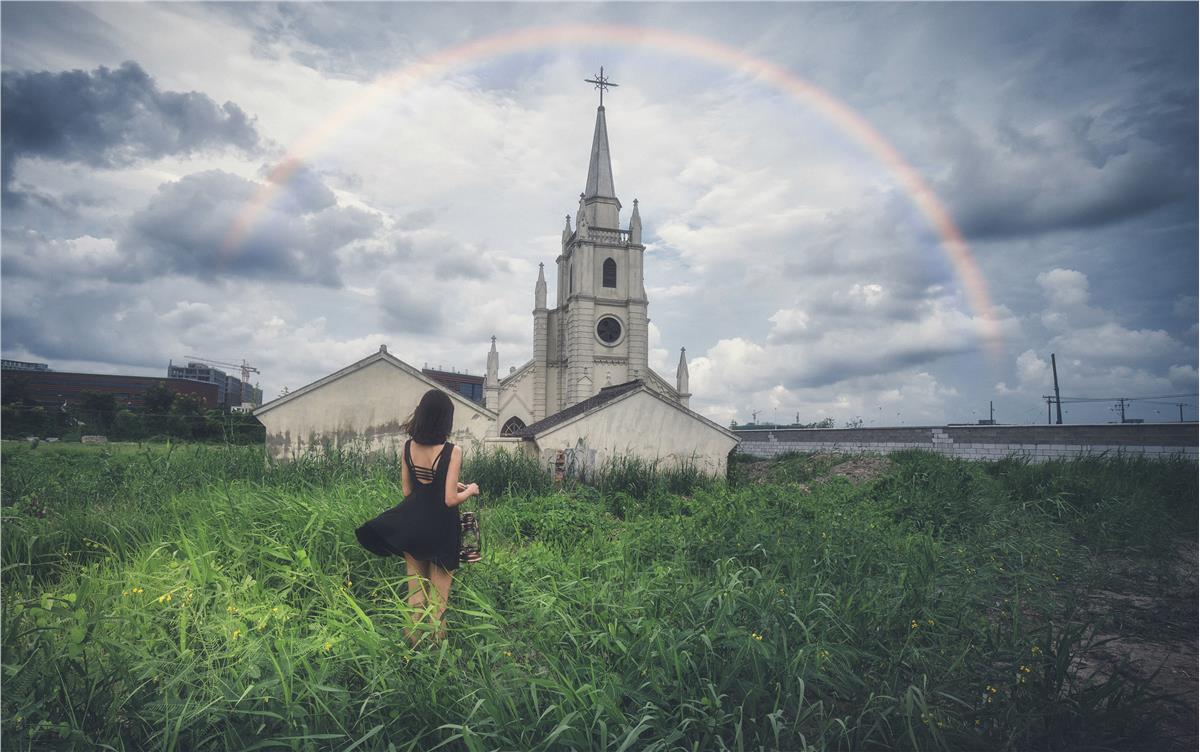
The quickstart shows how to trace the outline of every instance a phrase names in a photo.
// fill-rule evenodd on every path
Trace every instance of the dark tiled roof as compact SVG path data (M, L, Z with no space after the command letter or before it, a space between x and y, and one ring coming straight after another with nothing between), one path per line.
M524 438L530 438L570 419L600 406L622 395L642 387L644 382L638 378L631 381L620 384L602 388L598 394L547 417L528 426L515 435Z

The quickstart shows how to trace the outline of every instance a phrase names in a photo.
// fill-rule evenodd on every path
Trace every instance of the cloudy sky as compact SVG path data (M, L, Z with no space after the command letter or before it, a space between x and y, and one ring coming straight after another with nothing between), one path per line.
M694 408L719 421L861 419L869 425L976 421L994 404L1000 422L1043 422L1054 351L1064 396L1163 397L1131 407L1129 415L1157 421L1197 416L1197 5L1153 4L153 4L4 3L2 17L2 348L4 357L45 362L57 370L158 375L188 355L253 363L268 400L367 356L383 344L406 362L482 373L491 334L497 336L503 373L531 358L533 290L539 261L553 268L563 223L583 188L598 96L585 79L602 66L618 87L605 96L616 189L627 210L639 199L645 232L652 366L672 383L681 345L687 348ZM972 296L936 225L901 174L906 168L928 186L964 237L986 287L987 307ZM867 123L904 161L889 164L838 111ZM1069 422L1112 421L1109 403L1067 405ZM799 96L766 70L780 70L813 95ZM717 47L744 55L741 66L713 54ZM667 31L696 41L666 45Z

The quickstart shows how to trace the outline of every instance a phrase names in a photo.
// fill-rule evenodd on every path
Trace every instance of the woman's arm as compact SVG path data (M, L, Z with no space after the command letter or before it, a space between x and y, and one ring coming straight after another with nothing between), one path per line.
M449 467L446 475L445 504L449 507L454 507L464 502L479 493L478 485L472 483L466 486L462 491L458 490L462 458L461 448L457 445L452 448Z
M408 497L412 491L411 481L406 460L405 462L402 456L401 466L402 476L402 489L404 497Z

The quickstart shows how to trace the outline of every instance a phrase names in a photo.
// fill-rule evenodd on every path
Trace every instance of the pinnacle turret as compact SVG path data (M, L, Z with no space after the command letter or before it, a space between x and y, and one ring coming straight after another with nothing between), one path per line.
M547 286L544 274L544 264L539 262L539 273L535 288L535 309L546 309Z
M496 345L496 338L493 334L491 338L491 348L487 357L487 365L485 381L489 384L494 384L498 383L498 353Z
M680 402L684 407L688 407L690 394L689 389L689 378L688 369L685 352L685 348L681 347L681 351L676 375L677 379L676 390L679 396Z
M634 198L633 207L633 211L631 216L629 229L630 233L630 242L636 244L641 244L642 227L638 204L638 200Z

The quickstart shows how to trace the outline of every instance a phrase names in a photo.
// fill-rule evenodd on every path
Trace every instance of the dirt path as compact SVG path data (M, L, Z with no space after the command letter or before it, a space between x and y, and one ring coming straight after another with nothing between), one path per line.
M1097 640L1112 640L1089 652L1075 664L1076 677L1083 681L1102 681L1116 672L1131 680L1149 680L1152 692L1168 695L1159 704L1166 715L1159 732L1172 743L1161 752L1195 752L1200 746L1197 730L1199 664L1197 635L1200 631L1197 544L1194 540L1174 545L1173 556L1164 562L1124 558L1104 560L1096 565L1104 567L1108 588L1091 591L1087 618L1097 626L1094 636Z

